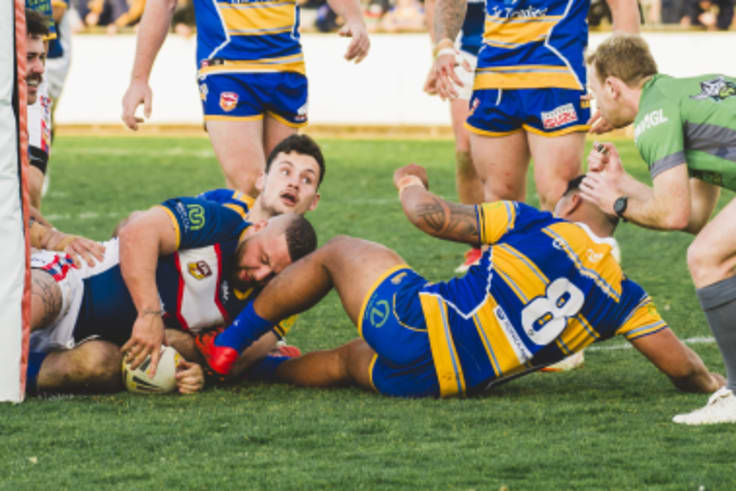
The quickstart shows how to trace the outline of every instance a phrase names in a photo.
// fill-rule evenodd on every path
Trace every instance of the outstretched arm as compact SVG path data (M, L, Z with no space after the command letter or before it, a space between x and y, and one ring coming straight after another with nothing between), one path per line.
M687 392L701 392L706 393L713 392L725 384L725 379L719 374L710 372L697 354L681 342L670 329L666 328L653 334L632 340L633 346L639 351L662 372L669 377L672 382L679 390Z
M423 232L438 238L475 245L481 243L475 206L450 202L443 199L430 192L427 188L428 182L425 169L415 163L395 170L394 183L398 190L403 209L408 219Z
M151 371L155 374L159 358L159 349L165 338L161 306L156 280L156 270L159 256L173 253L177 248L177 233L170 217L163 208L157 207L149 210L123 228L119 234L120 264L121 272L138 314L132 330L131 337L121 349L134 369L151 354Z

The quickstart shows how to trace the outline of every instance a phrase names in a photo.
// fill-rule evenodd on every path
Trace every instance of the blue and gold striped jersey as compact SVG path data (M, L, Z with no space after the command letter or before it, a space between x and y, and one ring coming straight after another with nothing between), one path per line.
M56 24L53 19L53 15L52 0L25 0L25 7L38 13L45 19L49 32L48 36L46 38L47 41L51 41L57 38Z
M305 73L299 30L299 7L295 0L194 0L197 31L197 64L200 69L200 75L223 72L292 72ZM213 59L223 60L218 63L212 63Z
M484 45L480 51L474 89L514 89L550 87L585 90L586 76L583 56L588 40L587 14L590 4L589 0L486 0L485 28L483 37Z
M490 246L478 264L471 268L465 276L445 282L426 285L419 294L427 326L442 396L474 393L508 377L555 362L595 342L620 334L631 340L666 328L646 291L626 277L611 253L614 240L596 237L584 224L568 222L521 203L500 201L476 206L481 242Z

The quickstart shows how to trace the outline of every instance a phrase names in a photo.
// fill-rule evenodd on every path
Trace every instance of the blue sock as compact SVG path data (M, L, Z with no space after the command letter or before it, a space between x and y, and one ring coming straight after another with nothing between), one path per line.
M216 337L214 344L217 346L228 346L240 352L241 352L267 331L271 329L275 324L259 316L255 311L253 307L253 302L250 302L235 319L232 324Z
M47 353L35 352L29 352L26 375L26 394L31 395L37 395L37 378L43 361L47 355Z
M276 377L276 371L280 364L292 358L291 357L279 355L267 355L267 356L259 360L250 367L248 369L246 373L248 380L274 381Z

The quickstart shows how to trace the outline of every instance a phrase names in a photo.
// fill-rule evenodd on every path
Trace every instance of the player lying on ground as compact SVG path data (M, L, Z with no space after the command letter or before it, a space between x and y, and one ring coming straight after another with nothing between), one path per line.
M267 219L280 214L290 212L301 214L316 208L320 197L318 189L325 172L324 158L318 145L308 135L292 135L278 144L268 159L266 173L258 179L259 198L254 199L232 190L216 190L203 193L198 197L218 203L233 210L251 223ZM69 391L73 390L110 391L120 390L120 345L99 339L82 343L69 350L59 350L47 357L42 352L32 351L29 366L29 380L37 379L38 391ZM282 322L271 331L260 338L256 346L246 351L234 371L238 375L256 363L268 362L263 356L276 348L278 340L284 336L295 320L295 316ZM166 330L166 339L185 359L199 363L203 361L196 348L190 331L175 328ZM146 215L144 211L137 211L117 227L115 235L129 222ZM34 225L39 234L48 234L55 238L54 232L44 230L42 226ZM130 327L127 332L121 332L120 339L127 339L130 335ZM243 293L249 295L257 293L256 288ZM64 380L74 380L75 384L60 383ZM36 349L42 349L42 345L36 344Z
M229 322L240 312L250 297L292 261L312 251L316 246L316 236L309 222L300 215L290 213L252 224L244 220L239 213L216 203L194 198L177 198L151 209L124 228L119 238L107 242L104 261L93 267L74 268L68 258L44 250L32 256L32 328L31 351L38 352L61 350L49 354L53 362L38 380L39 389L54 391L106 391L120 388L120 344L134 369L150 354L152 366L158 364L159 348L165 341L165 326L194 333ZM180 390L186 392L202 388L202 372L198 365L185 364L180 380ZM95 349L103 350L105 355L91 356L101 367L90 366L78 358ZM81 355L72 349L89 339L100 339L109 343L102 346L97 342L84 348ZM81 362L88 372L79 372L59 364Z
M633 122L635 126L635 141L642 157L649 167L652 179L652 187L636 180L624 170L621 159L613 145L605 144L606 152L592 151L588 159L590 172L581 187L584 197L608 212L648 228L687 231L696 235L687 252L687 263L702 307L725 362L728 379L728 385L708 400L706 407L673 418L674 422L694 425L736 421L736 260L736 200L732 200L709 221L717 203L721 187L736 191L736 78L718 74L708 74L686 78L676 78L657 73L657 66L645 41L640 37L619 35L606 39L589 58L591 90L595 97L603 120L602 128L623 127Z
M660 317L646 291L625 276L611 253L611 235L617 222L580 197L578 187L582 177L575 179L556 207L556 216L517 202L504 201L472 206L450 203L427 191L425 169L412 165L398 170L394 177L406 216L424 232L442 239L491 246L464 277L432 284L413 271L399 255L379 244L341 236L281 272L238 317L238 322L217 336L207 336L205 355L212 370L226 374L239 352L281 318L308 309L335 287L347 312L363 338L335 350L313 353L281 363L276 372L281 379L300 385L321 386L352 383L392 396L444 396L476 394L503 380L539 369L595 342L621 334L683 391L713 392L725 382L722 376L710 373L696 354L680 342Z

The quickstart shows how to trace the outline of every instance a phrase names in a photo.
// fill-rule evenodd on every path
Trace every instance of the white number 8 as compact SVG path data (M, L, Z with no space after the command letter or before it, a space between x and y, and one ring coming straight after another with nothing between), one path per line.
M546 295L535 298L521 311L522 326L529 338L536 344L540 346L547 345L557 337L566 327L568 318L578 313L584 304L584 294L580 289L565 278L558 278L547 286Z

